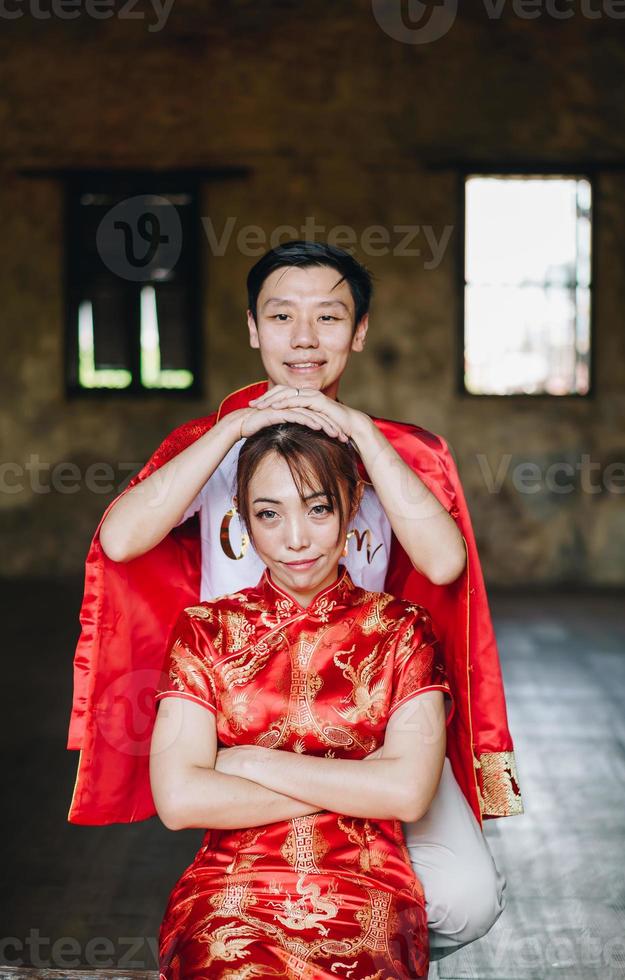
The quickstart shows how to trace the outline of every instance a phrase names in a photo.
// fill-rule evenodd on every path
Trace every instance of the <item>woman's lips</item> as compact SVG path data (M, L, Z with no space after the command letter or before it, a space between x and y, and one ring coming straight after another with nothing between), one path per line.
M288 562L284 563L288 567L295 570L301 569L305 569L311 567L319 558L315 558L306 561L298 562Z

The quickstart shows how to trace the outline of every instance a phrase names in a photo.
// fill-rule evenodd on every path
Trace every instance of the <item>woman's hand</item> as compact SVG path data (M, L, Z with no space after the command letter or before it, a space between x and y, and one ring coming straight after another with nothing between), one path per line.
M272 408L282 410L288 409L296 411L307 410L330 420L344 433L346 439L352 437L358 424L365 418L370 421L364 414L328 397L317 389L304 387L299 389L282 385L276 385L261 396L250 401L250 405L260 409Z
M247 438L265 427L283 422L292 422L306 425L312 429L323 430L330 436L345 442L350 437L344 431L339 423L321 411L304 407L270 406L252 407L239 410L240 414L240 438Z

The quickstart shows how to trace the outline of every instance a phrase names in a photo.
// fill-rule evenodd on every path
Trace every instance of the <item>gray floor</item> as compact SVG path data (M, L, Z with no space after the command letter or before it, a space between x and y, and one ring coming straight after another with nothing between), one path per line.
M491 597L501 652L526 809L524 816L488 822L486 831L498 863L508 877L508 906L489 936L432 966L430 977L488 980L610 980L625 977L625 623L623 597ZM74 781L76 755L64 750L71 691L70 663L76 637L81 583L55 584L41 582L27 587L4 584L6 685L3 706L6 746L4 813L9 823L3 839L10 842L3 869L0 963L61 969L79 966L120 966L121 970L154 969L158 927L170 889L198 846L202 831L170 834L155 819L134 825L94 828L69 826L66 816Z
M526 811L525 815L488 822L485 829L497 862L507 876L507 907L499 921L486 938L431 966L430 978L496 980L610 980L625 977L625 612L623 600L575 596L492 600L492 605L505 675L510 724L513 733Z

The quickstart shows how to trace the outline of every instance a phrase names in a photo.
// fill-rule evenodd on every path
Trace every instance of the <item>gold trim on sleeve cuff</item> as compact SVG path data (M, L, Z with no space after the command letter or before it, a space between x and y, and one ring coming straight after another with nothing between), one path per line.
M474 757L478 780L480 809L483 817L502 817L522 814L524 810L513 750L500 752L488 752L480 754L479 758Z

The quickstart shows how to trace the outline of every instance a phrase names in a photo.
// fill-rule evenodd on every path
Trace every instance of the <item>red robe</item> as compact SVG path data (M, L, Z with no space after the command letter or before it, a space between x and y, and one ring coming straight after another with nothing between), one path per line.
M116 563L103 554L98 531L114 500L104 513L94 537L86 561L85 590L80 615L82 629L74 659L74 694L67 749L80 749L77 775L68 817L70 823L97 825L146 819L156 813L149 782L149 749L155 714L154 693L162 679L169 635L181 609L198 603L200 592L200 537L197 517L172 530L158 546L130 562ZM447 673L457 707L448 730L448 753L456 779L478 819L513 815L523 811L506 711L504 691L496 643L470 517L454 460L444 439L420 427L374 417L373 422L456 521L464 539L467 555L466 568L454 583L438 587L416 571L394 535L385 591L428 608L444 652ZM227 413L248 405L251 399L267 392L266 380L245 387L226 397L216 413L183 424L169 435L127 487L123 494L195 441Z

